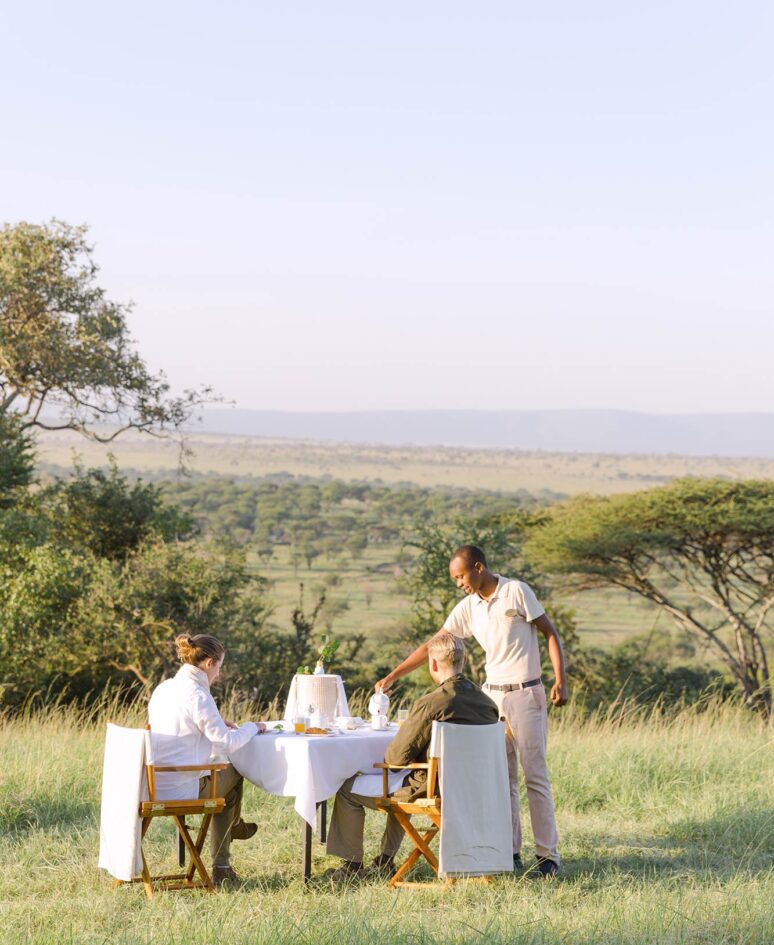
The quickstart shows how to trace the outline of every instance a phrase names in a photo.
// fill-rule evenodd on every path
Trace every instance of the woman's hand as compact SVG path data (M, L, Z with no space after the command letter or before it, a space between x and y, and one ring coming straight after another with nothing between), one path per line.
M229 729L234 730L238 729L238 725L232 721L224 720L224 721L226 725Z
M256 723L258 730L258 734L262 734L266 732L267 728L266 724L263 722L258 722Z

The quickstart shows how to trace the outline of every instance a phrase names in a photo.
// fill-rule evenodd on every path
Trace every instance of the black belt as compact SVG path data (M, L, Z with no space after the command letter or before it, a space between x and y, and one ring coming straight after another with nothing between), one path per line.
M521 690L539 685L541 684L541 679L539 678L520 683L499 685L486 682L485 687L491 690L507 692L517 690Z

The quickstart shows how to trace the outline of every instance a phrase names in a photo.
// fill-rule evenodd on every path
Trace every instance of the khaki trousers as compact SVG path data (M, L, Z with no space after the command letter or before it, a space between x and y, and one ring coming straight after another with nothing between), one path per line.
M230 832L232 824L240 819L243 788L243 778L230 763L224 770L217 772L217 796L225 798L225 806L222 812L213 816L210 827L210 843L212 867L226 867L230 865L230 847L231 839ZM199 780L199 798L210 796L210 775Z
M365 808L376 810L376 798L360 795L352 792L352 786L357 775L345 782L336 794L333 812L329 828L327 843L327 853L352 862L363 862L363 840L365 816ZM403 827L391 813L387 815L387 822L381 843L381 854L392 857L397 854L404 835Z
M501 718L506 721L506 746L508 762L513 830L513 851L520 854L522 842L518 776L519 760L523 769L533 833L538 856L547 858L559 864L558 841L553 800L546 759L547 729L546 693L542 685L506 692L490 689L485 683L484 690L497 705Z

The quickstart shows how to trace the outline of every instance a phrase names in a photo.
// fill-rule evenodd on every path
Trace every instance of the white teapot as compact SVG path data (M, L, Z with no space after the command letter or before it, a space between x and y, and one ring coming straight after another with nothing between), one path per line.
M375 692L370 699L368 709L372 719L371 725L373 730L382 730L388 728L387 714L390 702L389 698L384 692Z

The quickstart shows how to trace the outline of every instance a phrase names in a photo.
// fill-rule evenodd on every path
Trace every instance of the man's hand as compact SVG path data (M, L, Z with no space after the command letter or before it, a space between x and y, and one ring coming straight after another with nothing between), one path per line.
M377 682L374 688L376 692L381 692L385 694L388 694L396 680L392 673L391 673Z
M550 697L552 704L558 707L563 706L567 703L568 699L566 682L557 681L552 687Z

